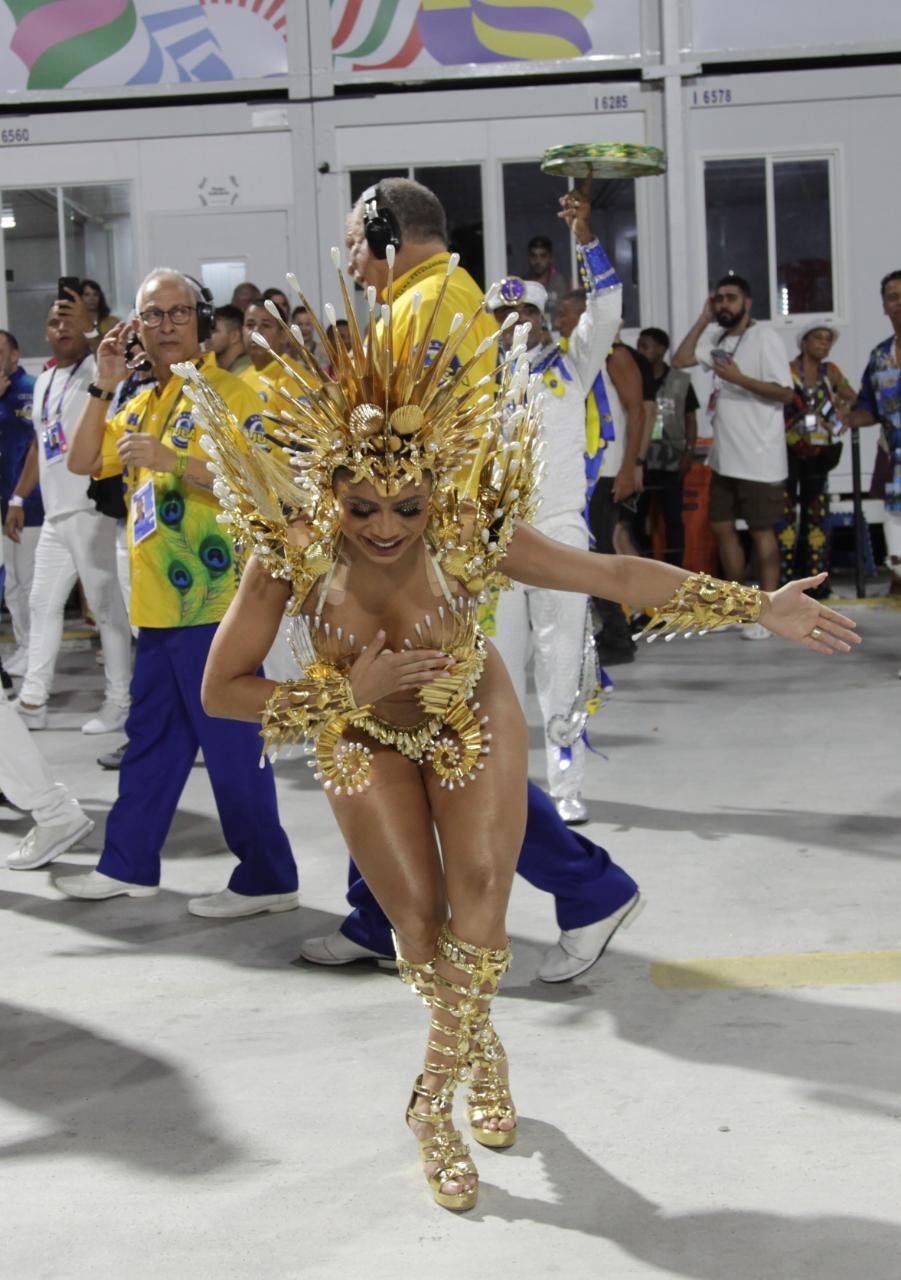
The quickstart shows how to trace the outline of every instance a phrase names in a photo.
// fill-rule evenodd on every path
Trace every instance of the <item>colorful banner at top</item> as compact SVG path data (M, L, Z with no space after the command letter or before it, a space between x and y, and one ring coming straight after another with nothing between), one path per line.
M633 0L331 0L335 80L340 83L392 71L398 79L449 76L452 68L518 63L552 63L576 58L621 59L636 56L640 50L639 5Z
M287 0L36 0L0 0L0 81L6 91L36 91L166 85L282 77L287 74Z

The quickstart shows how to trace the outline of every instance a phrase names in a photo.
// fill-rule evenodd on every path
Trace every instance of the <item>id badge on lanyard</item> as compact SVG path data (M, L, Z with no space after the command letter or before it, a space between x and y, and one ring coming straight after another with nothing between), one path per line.
M152 477L131 493L132 533L133 545L136 546L154 534L157 528L157 515L155 497L154 483Z
M59 462L66 454L68 446L62 422L58 420L52 424L47 424L42 430L42 440L45 462L49 464Z

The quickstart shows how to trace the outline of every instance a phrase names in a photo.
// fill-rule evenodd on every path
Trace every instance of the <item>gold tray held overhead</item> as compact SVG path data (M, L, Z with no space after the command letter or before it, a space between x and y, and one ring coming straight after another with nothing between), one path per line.
M665 156L662 150L653 146L634 144L602 144L581 143L550 147L546 150L541 165L542 171L553 176L569 176L579 179L612 179L633 178L663 174L666 168Z

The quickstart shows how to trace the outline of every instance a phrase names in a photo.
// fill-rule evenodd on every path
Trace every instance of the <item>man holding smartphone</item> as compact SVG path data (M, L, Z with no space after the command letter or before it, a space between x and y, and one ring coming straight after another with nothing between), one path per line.
M730 273L717 283L715 293L706 299L702 312L674 355L673 367L680 370L699 364L713 373L713 386L708 406L715 435L709 462L713 472L710 500L711 525L725 576L742 583L746 570L745 553L735 525L740 518L748 525L757 560L761 588L771 592L779 587L780 557L775 527L782 517L787 467L783 407L793 399L793 382L787 354L781 339L771 326L753 321L750 283L742 277ZM762 640L771 633L757 624L742 628L743 637Z

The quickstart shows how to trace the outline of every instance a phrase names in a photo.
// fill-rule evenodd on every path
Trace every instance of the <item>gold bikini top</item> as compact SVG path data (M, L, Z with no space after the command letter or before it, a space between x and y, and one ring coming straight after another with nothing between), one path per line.
M429 576L441 602L414 627L416 642L407 637L406 648L439 648L456 660L444 675L420 687L415 696L423 717L411 725L399 725L375 714L372 708L355 706L348 674L361 652L354 635L322 618L343 566L337 559L319 584L312 612L303 607L290 621L289 641L304 678L279 686L268 702L262 721L266 752L274 759L282 746L302 741L313 743L318 779L338 794L363 790L368 786L371 754L360 734L391 747L416 763L428 762L448 788L465 785L483 766L479 758L490 751L486 717L477 718L478 705L470 702L486 661L486 643L478 625L478 598L454 596L439 563L425 543Z

